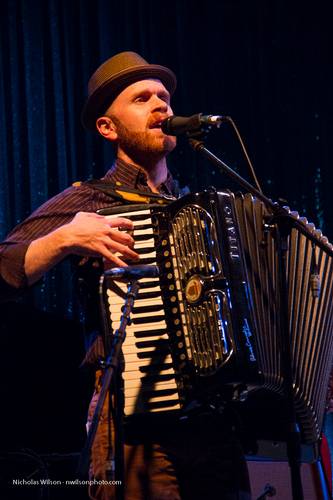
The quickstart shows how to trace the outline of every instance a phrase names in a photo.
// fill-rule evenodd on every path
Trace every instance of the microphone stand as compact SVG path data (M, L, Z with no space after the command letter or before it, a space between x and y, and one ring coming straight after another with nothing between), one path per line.
M309 234L304 227L296 220L282 207L278 203L274 203L262 193L239 175L226 164L205 147L204 143L200 138L197 131L192 135L188 133L190 146L206 158L223 173L225 173L247 191L262 201L274 214L271 222L275 222L278 229L278 250L280 290L280 323L279 328L281 339L281 354L285 396L287 404L287 440L286 438L288 462L291 474L292 494L293 500L304 500L300 469L301 449L300 431L297 424L294 400L293 385L293 376L289 326L288 315L288 294L286 278L287 251L288 249L288 237L292 227L296 226L304 233Z
M88 433L85 445L80 456L78 468L78 473L80 477L86 477L88 472L91 452L103 407L108 393L111 406L113 394L115 399L115 459L109 456L110 464L110 471L113 477L120 482L116 489L116 496L117 500L123 500L124 496L124 465L122 416L123 412L123 396L121 388L121 375L119 363L122 345L126 336L126 328L130 321L130 315L140 287L138 280L134 279L128 285L128 289L125 300L119 328L114 334L110 351L102 365L105 370L102 385L90 427Z

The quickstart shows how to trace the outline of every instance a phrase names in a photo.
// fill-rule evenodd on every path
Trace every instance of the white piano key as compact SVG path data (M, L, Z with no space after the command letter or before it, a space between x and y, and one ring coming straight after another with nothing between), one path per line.
M140 343L145 342L154 342L154 343L162 341L168 341L169 338L167 332L163 335L156 336L147 334L145 337L137 337L135 336L135 332L131 332L131 333L126 335L126 337L125 341L123 345L125 346L125 343L127 346L132 345L130 346L135 346L135 344L139 344L140 346L138 349L142 348L140 344ZM142 344L142 346L144 345L146 344Z
M133 380L137 381L141 381L141 379L145 377L145 373L139 373L135 370L129 371L130 370L125 370L122 375L123 378L125 382ZM173 367L169 367L160 372L153 374L158 376L159 374L164 375L174 375L174 371Z
M166 386L162 386L158 388L154 388L157 390L173 390L176 392L173 394L160 394L157 396L153 396L152 394L149 398L149 401L158 401L169 400L167 401L174 400L178 400L177 387L175 383L172 385ZM126 398L130 398L132 397L136 398L140 393L140 388L125 388L126 396ZM147 391L143 390L142 390L142 394L143 394Z
M147 247L153 249L155 248L155 241L153 236L149 234L147 234L148 237L142 240L135 240L135 232L133 238L135 242L135 245L138 245L142 247Z
M152 318L156 317L155 321L151 321L153 324L162 322L160 321L165 321L165 316L163 306L163 304L157 304L160 308L159 310L150 312L151 313L145 312L132 312L130 315L131 323L127 327L133 326L138 329L141 325L149 324L148 322L144 323L139 320L150 317ZM115 308L117 308L117 304L114 304L109 308L111 320L113 322L120 322L122 313ZM118 304L119 309L121 309L122 303ZM143 325L141 329L144 329Z
M145 237L141 239L136 237L139 235L135 234L133 237L134 241L134 248L142 248L146 249L146 252L151 251L149 252L154 252L156 258L156 251L154 247L154 239L153 234L147 233L143 233Z
M132 313L131 316L132 321L134 321L136 319L148 318L149 317L153 318L157 316L163 316L164 314L164 312L162 308L160 311L156 311L137 313ZM143 324L145 323L141 323L139 324Z
M134 303L134 308L137 307L142 307L156 304L157 305L163 305L163 302L161 297L160 296L158 297L145 297L140 299L138 296Z
M158 283L159 285L159 278L157 277L155 278L142 278L138 281L140 281L140 283L145 283L149 282L154 283Z
M145 258L145 259L149 258L153 258L156 259L156 253L154 250L153 252L145 253L143 253L139 254L141 259ZM139 246L135 246L134 249L135 250L137 251L139 248ZM152 263L149 265L156 265L156 263Z
M148 289L142 290L142 294L137 297L134 303L134 307L141 307L147 305L152 305L154 304L163 306L163 302L161 296L151 297L147 297L143 296L144 293L148 293L152 292L157 293L161 292L155 287L152 289ZM119 308L121 314L121 308L125 302L124 298L117 295L109 295L109 307L113 309L116 313L117 308Z
M122 349L124 354L130 353L146 352L150 352L155 349L153 348L155 347L142 347L144 346L137 347L138 339L135 339L131 337L130 338L126 337L125 341L123 343ZM156 338L152 337L151 338L143 339L145 340L140 339L139 342L145 342L156 341ZM161 340L166 340L167 342L168 338L166 334L166 337Z
M161 297L148 297L141 298L138 296L134 302L134 308L137 307L141 307L147 305L147 306L156 304L157 305L163 305L163 302ZM114 294L115 295L109 295L110 299L109 300L110 307L113 307L116 303L117 305L119 304L123 305L124 303L124 299L118 295ZM144 292L142 293L147 292L148 288L141 291ZM153 291L159 291L155 286Z
M172 404L172 401L169 406L165 406L161 409L162 408L149 408L149 413L167 412L168 411L178 410L180 407L179 403L177 404L175 400L175 404ZM136 410L136 404L137 402L135 398L132 398L125 406L124 412L126 417L127 416L132 415ZM145 408L141 407L137 413L144 413L146 412Z
M151 287L143 288L139 288L139 294L140 292L149 291L161 291L160 284L158 278L156 281L156 278L153 282L151 279ZM127 283L120 282L116 282L116 284L122 291L126 293L127 291ZM121 297L111 288L107 290L107 295L112 297L116 296L117 297ZM139 283L143 284L148 282L149 284L149 279L145 278L145 281L142 279L139 280Z
M149 280L149 278L142 278L139 280L139 284L143 285L147 283L151 285L150 287L144 288L145 287L139 288L139 292L142 291L153 290L157 289L161 290L161 286L158 278L153 278ZM127 291L127 283L116 281L115 283L122 291L126 293ZM117 291L116 293L111 287L107 292L108 295L118 295Z
M146 384L142 384L141 379L145 378L143 377L136 379L130 379L124 380L125 386L128 389L135 390L139 391L141 387L143 387L147 390L151 390L152 387L157 387L161 389L176 388L177 386L175 378L171 378L168 380L161 380L157 381L153 380L149 380Z
M157 327L153 326L149 324L146 324L148 328L142 329L142 325L132 324L126 327L126 339L130 339L132 337L137 341L142 341L151 338L157 340L161 334L157 335L153 333L158 330L166 330L166 322L159 322ZM120 319L117 321L112 321L112 329L114 333L119 329L120 325ZM143 336L142 335L143 330L147 334ZM139 332L140 336L136 336L137 332ZM151 336L149 332L152 332Z
M126 372L128 368L129 369L133 370L135 365L136 366L146 366L150 364L155 364L157 363L153 363L153 359L151 357L142 359L139 359L136 353L132 353L134 354L127 354L125 358L125 365ZM162 360L161 363L164 364L172 363L172 359L170 354L166 355L168 356L162 356Z
M122 218L129 218L134 215L146 216L147 220L151 221L151 214L149 209L145 210L143 210L139 212L137 211L123 212L125 213L119 214L112 214L105 216L108 219L112 219L121 217Z
M165 312L163 302L159 300L155 302L143 302L141 303L137 302L135 306L136 309L132 310L130 314L130 317L132 320L136 318L144 317L143 315L151 316L151 314L147 312L142 312L141 308L144 307L155 306L159 308L154 311L153 310L153 314L157 316L165 316ZM109 304L109 309L111 316L112 320L120 318L122 312L122 308L125 302L119 301L115 301ZM139 308L141 309L139 312L138 309Z
M138 314L138 309L144 307L150 307L154 305L164 311L164 305L162 299L158 294L158 296L148 297L141 295L135 300L133 310L131 311L131 315ZM116 296L110 296L108 302L110 312L111 310L115 314L119 313L120 314L122 313L122 309L126 301L122 297ZM157 292L154 290L154 294Z
M134 232L134 239L139 235L153 235L153 228L151 227L152 228L139 229L135 229Z
M156 387L166 389L174 387L177 387L177 385L175 377L171 377L166 380L158 380L158 373L155 380L152 377L145 381L145 377L141 377L136 379L127 379L123 381L127 389L138 390L143 387L147 390L151 390L152 387ZM141 382L144 381L144 383Z
M163 302L160 293L161 295L161 291L160 287L153 287L149 288L143 288L139 289L139 293L136 299L135 303L140 303L140 301L147 300L149 299L145 298L142 298L142 295L146 293L153 293L160 294L154 298L162 300L160 301Z
M172 394L168 395L163 395L165 396L157 395L159 396L149 398L149 403L161 402L163 401L170 402L170 404L173 400L175 403L178 399L178 395L176 394ZM127 397L125 403L126 407L134 405L135 407L135 404L138 398L138 394L133 394L135 395Z
M143 331L148 332L152 330L166 329L166 323L164 320L158 322L143 324L145 325L139 325L135 324L128 325L127 329L127 335L128 335L133 332L141 332ZM118 322L114 320L113 325L114 325ZM120 321L119 319L118 324ZM119 328L119 323L118 326Z
M130 351L131 349L133 353L136 352L140 352L145 349L148 350L153 350L154 348L155 347L150 347L149 349L145 347L137 347L136 343L137 344L140 342L151 342L149 341L155 342L159 340L168 340L168 336L167 333L163 336L155 337L157 336L149 336L142 338L137 338L132 335L129 335L127 332L125 340L123 343L122 348L124 353Z
M144 325L144 323L134 321L137 320L141 320L145 318L156 318L154 322L159 322L164 320L165 318L164 310L163 308L163 304L157 304L159 308L159 310L153 311L133 312L129 315L133 325L134 324L136 327L139 323L140 324ZM120 316L116 317L116 312L114 308L114 306L112 306L111 308L110 306L111 318L113 320L120 320Z

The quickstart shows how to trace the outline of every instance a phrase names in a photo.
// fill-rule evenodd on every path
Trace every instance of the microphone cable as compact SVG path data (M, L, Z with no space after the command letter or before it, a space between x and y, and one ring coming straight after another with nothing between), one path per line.
M241 146L242 151L245 157L250 170L250 173L258 191L261 193L263 193L262 189L255 173L255 171L246 148L239 131L235 123L231 117L229 116L224 115L225 121L229 122L231 125Z

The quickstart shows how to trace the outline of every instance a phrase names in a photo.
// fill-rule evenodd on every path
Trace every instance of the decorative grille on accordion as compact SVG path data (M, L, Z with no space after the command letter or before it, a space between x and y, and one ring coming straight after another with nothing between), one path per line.
M141 312L147 318L163 312L165 325L150 327L152 335L147 341L146 353L150 368L156 367L157 378L168 375L173 381L173 386L164 389L173 395L172 403L160 401L154 406L154 390L159 397L162 389L150 384L142 405L133 403L128 413L139 411L161 411L184 407L200 394L213 392L224 386L240 384L253 388L262 387L275 394L282 394L283 390L279 324L280 308L276 226L270 223L271 214L263 204L249 195L235 195L229 192L207 192L189 195L166 206L145 207L152 229L149 239L154 248L154 256L150 263L157 262L161 272L155 291L161 299L154 313L151 303L142 307ZM290 219L297 221L291 229L287 253L288 314L290 329L295 398L298 420L301 425L303 442L312 443L318 440L325 410L326 392L333 359L332 247L312 225L294 215ZM138 401L145 392L145 367L137 363L131 376L138 381L134 398ZM162 355L158 348L164 348L167 372L160 371L154 357ZM147 324L142 324L130 343L138 345ZM143 283L142 296L151 283ZM107 299L108 309L114 297L109 294ZM125 397L126 401L126 356L125 351ZM141 239L144 249L148 245ZM112 330L116 324L113 319Z

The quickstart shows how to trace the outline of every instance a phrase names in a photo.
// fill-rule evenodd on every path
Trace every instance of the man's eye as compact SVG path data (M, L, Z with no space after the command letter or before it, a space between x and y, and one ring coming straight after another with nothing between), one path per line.
M137 96L134 101L135 102L146 102L148 98L147 96L143 95L139 96Z

